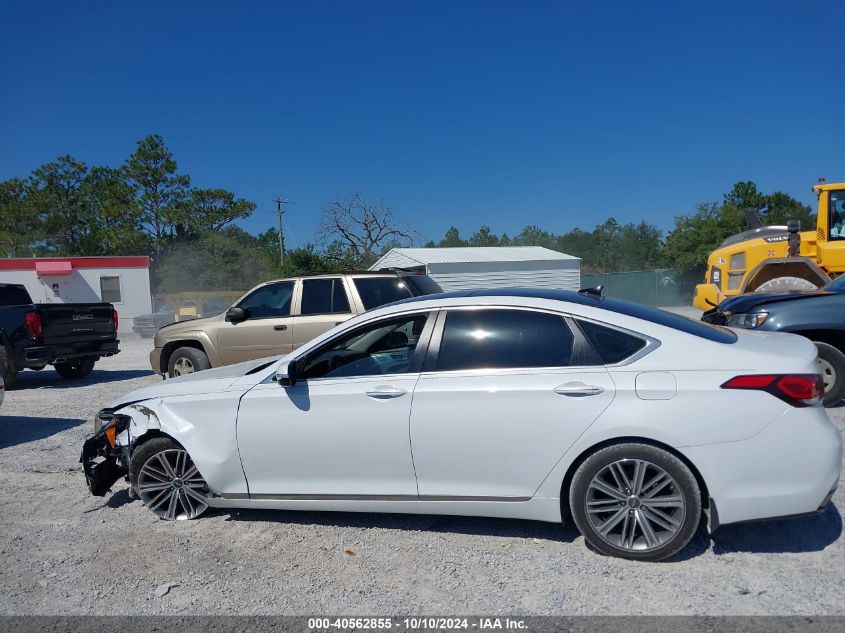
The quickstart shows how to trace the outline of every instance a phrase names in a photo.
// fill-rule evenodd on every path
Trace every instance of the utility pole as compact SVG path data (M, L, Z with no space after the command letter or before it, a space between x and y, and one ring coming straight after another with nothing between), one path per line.
M290 203L287 199L282 199L278 196L271 201L277 204L276 216L278 216L279 228L279 242L280 266L283 266L285 252L283 232L283 222L282 217L284 213L283 205Z

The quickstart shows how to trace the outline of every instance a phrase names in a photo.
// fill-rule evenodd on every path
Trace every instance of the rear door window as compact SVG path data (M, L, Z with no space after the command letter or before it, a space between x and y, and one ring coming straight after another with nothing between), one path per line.
M495 309L477 310L453 310L448 312L437 357L436 370L444 371L490 368L533 368L570 366L572 358L574 337L562 316L546 313L521 310Z
M352 279L365 309L369 310L390 303L412 297L413 295L407 284L398 277L393 276L389 277L357 277Z
M350 305L342 279L338 278L328 279L308 279L303 281L300 315L315 315L341 313L351 313Z

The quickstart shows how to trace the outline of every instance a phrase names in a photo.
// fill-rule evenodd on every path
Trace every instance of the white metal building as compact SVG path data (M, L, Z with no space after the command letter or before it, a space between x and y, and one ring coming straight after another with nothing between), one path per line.
M396 248L391 249L372 266L371 270L394 267L424 272L437 282L445 291L482 288L527 287L579 290L580 284L580 259L575 257L542 247L520 246L516 247Z
M35 303L79 303L108 302L114 304L119 316L119 329L121 333L131 331L133 317L152 312L149 273L150 257L139 256L135 257L78 257L56 258L14 258L0 259L0 283L15 283L24 285Z

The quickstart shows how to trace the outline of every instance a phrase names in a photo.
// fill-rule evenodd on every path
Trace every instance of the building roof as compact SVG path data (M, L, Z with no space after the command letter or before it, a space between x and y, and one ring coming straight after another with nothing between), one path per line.
M423 266L429 264L449 263L514 262L556 260L578 260L579 258L543 247L533 246L517 246L513 247L449 247L417 248L393 248L375 263L371 268L377 269L383 266L382 261L390 257L390 264L396 266L394 262L407 260L406 266Z
M149 268L151 259L147 256L85 256L77 257L0 258L0 270L39 270L44 271L51 270L56 271L60 274L69 274L71 269L90 268Z

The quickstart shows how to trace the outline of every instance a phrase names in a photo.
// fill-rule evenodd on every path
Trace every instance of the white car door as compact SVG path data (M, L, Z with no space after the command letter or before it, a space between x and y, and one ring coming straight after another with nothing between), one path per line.
M530 498L565 452L614 399L614 385L606 368L600 364L578 329L571 329L562 315L534 310L476 307L442 311L434 332L424 370L414 392L411 422L411 441L421 499L523 500Z
M367 499L374 498L417 499L417 490L409 438L409 422L413 389L418 379L434 320L427 311L382 319L340 335L314 350L297 357L293 365L298 380L292 387L283 387L271 380L255 387L243 397L238 416L237 433L239 449L251 497L304 499Z

